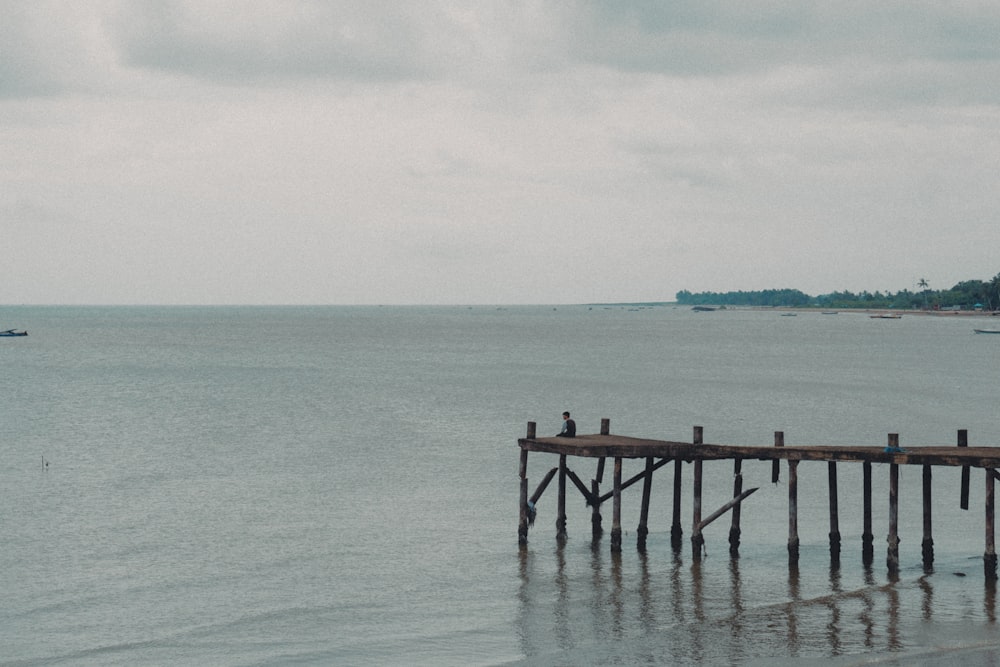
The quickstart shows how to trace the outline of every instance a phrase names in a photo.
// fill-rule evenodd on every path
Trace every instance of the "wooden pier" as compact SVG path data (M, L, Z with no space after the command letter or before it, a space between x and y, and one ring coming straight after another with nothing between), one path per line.
M604 419L598 434L563 437L536 437L536 422L528 422L526 437L520 439L520 504L519 543L525 546L537 503L554 477L558 476L557 540L566 540L566 492L568 479L578 490L592 509L592 536L596 543L603 533L601 509L605 501L612 500L611 551L620 552L622 535L621 518L622 491L636 483L643 482L637 549L645 551L653 473L673 461L673 503L671 543L675 552L682 549L683 530L681 523L682 462L693 463L691 539L693 560L701 560L704 542L702 531L707 525L731 511L730 554L737 558L741 536L740 523L742 501L758 489L743 489L742 464L744 460L772 461L772 483L779 479L781 461L787 461L788 476L789 566L799 563L798 512L798 465L802 462L827 462L829 484L830 552L833 563L839 563L841 547L837 485L838 463L861 463L863 479L862 562L869 567L874 559L872 524L872 463L889 464L889 501L887 567L891 574L899 571L899 465L922 466L923 556L925 569L933 564L932 507L931 483L933 466L961 467L960 508L968 509L971 468L983 469L985 481L985 532L984 573L987 580L997 579L997 559L994 536L994 482L1000 478L1000 447L969 447L967 432L959 429L955 446L924 446L900 448L898 434L888 434L886 446L786 446L782 432L775 432L773 446L744 446L704 443L702 427L694 426L692 442L687 443L637 438L610 434L610 420ZM734 485L732 499L710 514L702 517L703 461L734 460ZM529 451L559 455L558 466L551 469L529 497L527 471ZM568 457L597 459L596 474L589 487L567 465ZM622 459L645 459L645 470L627 480L622 479ZM612 459L612 490L601 495L606 459Z

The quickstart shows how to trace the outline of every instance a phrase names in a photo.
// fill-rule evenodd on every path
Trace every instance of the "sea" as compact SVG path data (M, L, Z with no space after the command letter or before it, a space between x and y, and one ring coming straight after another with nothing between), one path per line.
M743 503L739 558L729 556L730 513L706 527L704 552L695 560L691 543L691 464L682 465L683 547L671 548L673 464L654 474L647 549L636 549L641 483L623 492L621 554L611 553L609 533L593 541L589 507L571 484L567 501L567 541L556 540L556 483L541 496L526 547L519 547L519 439L534 421L540 436L559 432L562 410L571 411L581 433L597 433L605 417L615 434L689 442L698 426L709 444L772 445L779 430L788 445L885 445L894 433L902 447L957 444L958 430L967 429L970 446L999 446L1000 336L974 335L990 318L952 315L872 319L867 313L748 310L697 312L674 306L151 307L2 306L0 328L28 329L28 337L0 339L0 666L231 665L1000 665L997 586L984 576L986 474L973 468L969 510L960 509L960 469L933 470L933 566L922 563L921 468L901 465L899 573L887 571L888 465L873 466L875 563L862 564L861 469L857 463L838 466L840 562L829 556L828 466L804 461L798 468L799 565L788 564L788 468L772 483L770 462L743 462L743 487L759 489ZM704 514L722 506L733 494L733 462L704 463ZM532 493L558 457L533 452L527 461ZM596 461L570 458L569 466L587 485L596 475ZM625 479L643 470L643 460L625 460Z

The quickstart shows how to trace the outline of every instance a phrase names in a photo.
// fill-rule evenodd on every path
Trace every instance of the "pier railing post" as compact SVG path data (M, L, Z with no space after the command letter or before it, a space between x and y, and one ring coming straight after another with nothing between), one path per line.
M772 462L772 478L771 480L772 484L778 484L780 477L780 460L776 458ZM784 434L780 431L776 431L774 434L774 447L784 447Z
M899 545L900 539L898 533L899 471L899 465L891 462L890 466L889 509L889 533L887 539L888 544L887 555L887 568L890 573L897 573L899 569ZM889 433L888 442L890 450L899 451L899 439L898 434Z
M694 561L701 561L704 540L701 529L702 473L702 462L701 458L695 458L694 463L693 504L693 525L691 541L692 545L692 557ZM703 428L695 425L693 435L693 445L703 445Z

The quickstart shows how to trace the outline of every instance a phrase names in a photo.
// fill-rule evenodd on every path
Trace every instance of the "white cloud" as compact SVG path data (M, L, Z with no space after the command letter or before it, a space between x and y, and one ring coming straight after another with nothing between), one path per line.
M261 5L181 2L9 3L0 32L0 226L16 279L0 291L0 302L531 302L668 299L677 291L796 287L808 292L903 288L917 272L940 284L995 275L997 160L998 9L987 3L843 3L833 6L786 2L718 3L377 3L269 2Z

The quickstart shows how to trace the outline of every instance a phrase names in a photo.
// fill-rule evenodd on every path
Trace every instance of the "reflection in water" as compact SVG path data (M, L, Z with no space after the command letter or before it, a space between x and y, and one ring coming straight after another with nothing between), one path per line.
M794 603L799 601L800 597L800 593L799 570L797 565L790 565L788 571L788 596L791 603L786 605L787 623L787 640L789 651L792 656L799 656L799 642L797 622L797 608Z
M776 587L775 569L749 568L747 560L685 560L679 553L664 557L651 550L643 554L611 553L599 544L586 550L563 545L538 554L527 548L520 551L516 627L522 652L532 664L664 664L668 662L726 664L744 663L768 656L796 659L904 652L923 641L919 628L929 622L942 622L941 614L955 616L955 612L935 609L935 584L955 585L927 573L910 580L896 576L877 577L871 568L846 572L833 563L824 578L822 570L795 567L787 568L787 587ZM990 625L996 622L996 583L987 582L980 612Z
M690 574L691 580L691 597L692 613L696 622L690 626L692 652L695 660L701 662L704 657L704 649L701 630L704 626L706 619L704 608L704 585L702 573L703 560L694 560L691 564Z
M995 607L996 599L996 591L997 581L994 579L987 579L985 583L984 607L984 611L988 619L991 624L996 622L996 611Z
M885 588L888 601L887 645L889 649L895 651L903 648L903 643L900 635L899 622L899 612L900 608L899 591L897 585L891 585ZM893 577L893 584L898 583L898 577Z
M924 576L919 579L919 585L923 594L921 607L923 620L928 621L932 620L933 612L933 589L927 576Z
M555 578L556 598L557 602L554 609L555 631L555 637L557 644L560 648L567 649L573 645L569 611L571 607L570 587L567 580L564 541L557 541L556 552L557 569Z
M830 620L827 626L827 639L829 643L831 655L838 656L842 654L841 640L840 638L841 618L840 605L836 604L837 597L842 591L840 566L839 559L832 562L830 568L830 589L833 594L827 606L830 611Z

